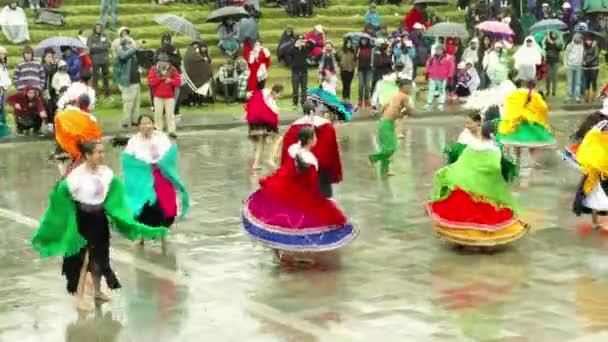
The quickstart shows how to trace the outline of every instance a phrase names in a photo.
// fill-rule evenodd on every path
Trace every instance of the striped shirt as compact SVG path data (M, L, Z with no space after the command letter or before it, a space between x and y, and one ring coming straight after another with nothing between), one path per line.
M30 62L24 60L17 64L13 76L13 82L17 90L22 90L29 85L39 90L43 90L45 87L46 72L42 64L36 61L28 61Z

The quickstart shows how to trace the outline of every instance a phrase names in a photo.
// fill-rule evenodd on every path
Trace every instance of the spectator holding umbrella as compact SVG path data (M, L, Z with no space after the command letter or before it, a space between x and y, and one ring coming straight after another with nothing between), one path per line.
M593 38L592 34L587 34L584 38L584 42L583 44L584 48L582 68L583 70L584 87L585 101L589 103L594 101L597 90L597 80L599 72L599 49L597 41Z
M218 33L219 47L226 55L230 57L234 57L239 47L239 28L237 24L231 16L223 20L218 29Z
M104 34L103 24L99 23L94 26L92 34L87 40L87 44L93 65L92 69L93 79L93 86L96 91L98 90L98 85L100 76L103 76L103 92L107 98L110 94L109 87L109 56L111 44L109 39L105 33Z
M16 65L13 75L13 83L18 91L24 90L28 85L41 92L45 87L45 72L44 68L40 62L34 60L34 50L29 46L25 46L23 49L23 60Z
M580 33L576 33L573 37L572 41L567 45L564 58L564 64L566 69L567 87L567 93L569 101L580 101L580 94L582 78L582 68L584 53L583 39Z
M541 42L545 53L545 61L548 67L548 73L546 81L546 96L556 96L559 66L561 61L560 55L564 47L561 36L556 31L550 31L543 39Z
M70 76L72 82L78 81L80 79L81 69L81 61L79 56L73 51L72 47L68 46L61 46L61 50L63 54L62 58L68 66L68 73Z

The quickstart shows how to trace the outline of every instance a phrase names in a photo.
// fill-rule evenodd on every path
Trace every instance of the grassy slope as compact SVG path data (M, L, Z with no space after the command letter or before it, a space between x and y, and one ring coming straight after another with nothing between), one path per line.
M289 18L281 8L263 8L263 15L259 25L260 32L266 47L274 54L282 31L288 25L295 27L297 33L305 33L317 24L321 24L326 28L328 38L340 45L342 35L348 32L361 30L364 22L363 15L367 8L368 0L333 0L334 5L326 9L315 9L315 16L311 18ZM146 0L122 0L119 9L119 26L128 26L132 28L132 36L137 39L145 39L149 48L158 48L161 33L170 32L152 21L154 16L161 13L173 13L184 17L195 23L202 35L211 47L210 52L216 71L226 59L217 48L217 24L203 22L213 8L207 5L173 4L166 6L155 5ZM56 36L76 36L79 28L91 28L99 19L99 0L66 0L62 9L68 13L65 26L59 27L33 24L33 15L28 11L31 39L30 45L34 46L43 39ZM378 6L384 21L391 31L397 28L404 15L411 6L390 6ZM274 59L267 84L284 83L290 93L290 71ZM98 115L113 117L119 116L120 97L115 95L109 100L100 100ZM457 12L453 6L433 7L445 21L464 22L464 12ZM10 65L15 65L20 59L22 47L11 44L0 34L0 44L8 49ZM190 39L183 36L176 36L175 45L183 52ZM316 69L311 69L309 84L314 84L317 80ZM353 85L353 98L356 98L357 82L355 78ZM212 106L213 110L228 110L223 106ZM148 102L147 96L143 96L142 104L147 106ZM117 33L107 32L113 40Z

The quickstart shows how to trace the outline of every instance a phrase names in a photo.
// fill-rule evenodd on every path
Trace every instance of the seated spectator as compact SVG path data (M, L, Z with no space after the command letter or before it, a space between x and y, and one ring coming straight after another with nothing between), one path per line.
M376 5L373 1L369 6L368 10L365 14L364 17L366 26L367 25L371 25L376 30L378 30L382 22L381 18L378 12L377 11Z
M237 97L238 86L239 76L236 69L234 60L229 60L219 69L218 74L219 85L223 93L226 104L232 104Z
M465 102L472 93L470 85L472 81L472 75L467 71L465 62L461 62L458 64L457 71L455 77L455 93L458 98L461 102Z
M81 69L81 61L79 56L73 51L71 47L67 46L61 46L61 50L63 54L63 59L66 63L68 67L68 73L72 82L78 81L80 79Z
M296 39L294 33L293 27L287 26L283 33L277 46L277 57L279 62L283 62L286 66L291 67L292 63L293 63L293 59L289 52L293 47L295 43Z
M239 29L233 18L228 18L219 26L218 31L219 47L224 53L230 57L234 57L237 52L239 48L239 44L238 40L239 36Z
M308 17L313 15L313 5L312 0L287 0L286 7L286 11L289 16L294 17Z
M0 26L2 27L2 31L8 41L14 44L20 44L29 41L30 39L27 20L25 12L22 8L17 5L17 1L10 1L7 6L4 7L0 13Z
M238 79L236 97L237 101L242 102L247 102L247 88L249 80L250 72L247 63L244 59L240 59L236 61L236 68L238 76Z
M43 101L40 97L37 89L28 86L23 90L16 93L8 97L7 102L9 105L13 106L16 126L16 132L18 135L22 135L30 130L35 134L39 134L43 122L47 117Z
M323 48L325 40L325 36L324 31L322 25L316 25L311 32L310 32L305 36L306 42L312 46L310 50L310 55L313 59L317 57L323 52Z

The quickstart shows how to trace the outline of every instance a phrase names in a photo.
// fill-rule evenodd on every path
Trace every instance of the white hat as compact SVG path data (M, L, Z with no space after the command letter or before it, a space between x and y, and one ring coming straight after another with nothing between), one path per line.
M600 111L601 114L608 116L608 99L604 99L602 103L602 109Z
M413 25L413 29L422 29L420 30L424 29L424 26L420 23L416 23Z
M59 60L57 64L58 69L59 68L63 67L67 67L67 63L63 60Z
M549 7L549 4L548 3L544 3L543 2L542 7Z
M323 26L319 24L315 26L314 25L314 29L319 32L321 33L325 32L323 30Z
M404 42L405 46L410 47L410 48L413 47L413 42L411 40L407 40Z
M7 51L4 47L0 46L0 53L7 54Z
M562 6L563 9L570 9L571 7L570 3L566 2L564 2Z
M466 68L466 63L464 62L459 62L457 66L458 69L462 69Z

